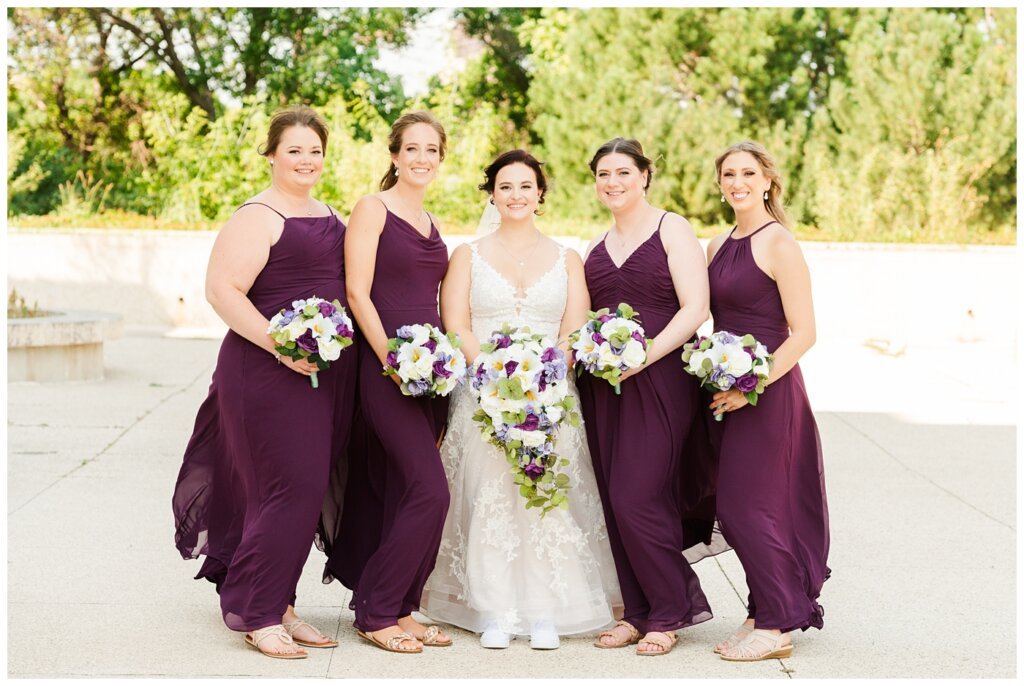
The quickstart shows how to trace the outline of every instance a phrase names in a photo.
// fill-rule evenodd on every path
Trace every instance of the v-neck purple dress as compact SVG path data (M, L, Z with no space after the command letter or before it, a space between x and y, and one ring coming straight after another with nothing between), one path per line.
M437 446L447 418L448 398L427 399L405 396L391 379L382 375L381 363L370 346L363 346L359 353L360 377L358 396L363 430L356 430L349 451L349 471L342 512L333 540L326 540L325 582L336 578L353 591L351 606L355 611L355 626L364 631L374 631L394 625L419 607L422 590L435 563L449 501L448 485ZM388 210L379 240L370 296L389 339L403 325L429 323L442 328L438 308L438 287L449 265L447 247L432 222L430 235L425 237L407 222Z
M758 628L788 631L823 626L823 610L816 600L830 571L826 563L829 547L828 517L820 437L798 364L764 390L755 407L749 405L726 414L722 422L707 422L719 456L717 511L723 533L744 567L749 592L748 611ZM711 307L715 331L726 330L738 335L751 334L773 352L791 335L776 282L758 267L752 255L751 237L775 221L742 238L727 238L709 264ZM710 395L703 393L702 404L709 415Z
M309 379L276 362L274 356L230 330L221 346L208 396L198 411L194 431L186 449L171 503L176 525L175 543L184 559L207 556L196 578L206 578L217 585L225 624L235 631L250 631L279 623L288 605L294 603L296 585L311 548L332 466L344 451L354 411L358 341L319 375L319 388L312 389ZM268 261L246 294L251 302L268 319L293 301L314 296L347 304L343 268L344 225L333 212L325 217L286 217L281 237L271 248Z
M713 509L703 526L685 527L683 521L714 498L714 465L694 463L686 449L698 412L698 386L685 372L678 352L674 350L621 384L621 396L607 382L585 373L578 379L582 411L624 603L624 619L641 631L671 631L710 619L712 614L698 579L680 551L707 540L711 532ZM593 249L584 266L593 310L627 303L635 309L648 337L654 338L680 310L658 224L658 229L617 268L602 241ZM698 453L709 460L709 450Z

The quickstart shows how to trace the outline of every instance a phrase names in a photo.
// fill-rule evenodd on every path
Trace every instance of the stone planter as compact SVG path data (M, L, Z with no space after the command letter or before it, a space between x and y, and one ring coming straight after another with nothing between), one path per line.
M8 320L7 328L8 346L8 382L35 381L39 382L100 380L104 374L103 341L122 335L122 319L120 315L100 312L80 311L56 312L50 316Z

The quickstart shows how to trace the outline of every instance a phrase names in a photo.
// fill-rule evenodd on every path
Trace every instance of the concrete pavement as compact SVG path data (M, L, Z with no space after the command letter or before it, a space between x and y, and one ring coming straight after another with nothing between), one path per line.
M825 630L795 634L793 657L750 664L727 663L711 653L711 647L744 619L745 578L733 552L695 565L716 615L711 621L680 632L680 645L667 657L646 661L628 652L592 649L589 638L564 639L560 651L531 651L524 640L503 651L484 651L471 634L453 629L456 646L407 657L384 653L355 637L347 591L339 584L321 585L321 554L313 549L298 591L298 613L341 642L335 650L313 650L306 661L265 659L223 625L212 585L192 580L199 561L182 561L174 548L170 496L197 409L206 392L219 341L170 339L155 331L135 329L105 346L106 380L66 384L8 384L8 674L12 677L136 676L409 677L659 677L677 678L1016 677L1016 405L1010 389L993 391L966 372L937 367L952 355L994 352L970 346L913 347L895 357L859 344L819 344L802 364L822 435L831 521L833 574L820 599L825 609Z

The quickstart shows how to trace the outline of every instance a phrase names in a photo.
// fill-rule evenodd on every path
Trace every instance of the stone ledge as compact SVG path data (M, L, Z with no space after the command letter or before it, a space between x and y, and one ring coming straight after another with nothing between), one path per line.
M18 319L8 319L7 328L7 348L46 347L84 345L99 343L109 339L121 337L123 330L123 320L120 315L102 312L75 310L55 313L48 316Z

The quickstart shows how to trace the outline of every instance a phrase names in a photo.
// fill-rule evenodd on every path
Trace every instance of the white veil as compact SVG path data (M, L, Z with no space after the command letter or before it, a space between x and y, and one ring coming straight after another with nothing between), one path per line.
M479 221L475 236L480 237L487 235L495 231L500 227L501 221L501 217L495 205L489 200L485 202L483 211Z

